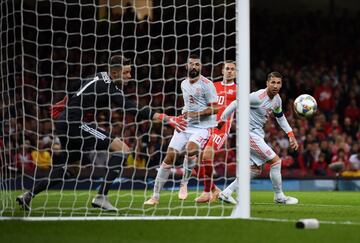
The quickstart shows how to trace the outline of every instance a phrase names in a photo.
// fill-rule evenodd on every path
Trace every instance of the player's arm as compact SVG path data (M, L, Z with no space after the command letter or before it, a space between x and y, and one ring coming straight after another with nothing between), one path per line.
M210 103L212 104L208 104L208 107L202 111L198 112L187 112L185 113L188 118L196 118L209 116L215 114L217 114L218 110L218 106L217 103Z
M220 129L224 126L226 121L233 113L236 109L236 100L234 100L227 106L223 112L220 117L220 121L219 119L217 128Z
M174 128L179 132L185 130L187 126L187 122L185 120L183 115L177 117L173 116L169 116L163 113L152 112L148 107L146 107L138 108L136 104L132 101L124 97L122 93L117 94L116 96L112 95L112 102L113 102L119 107L124 107L125 111L128 112L132 113L136 118L136 120L148 120L159 121Z
M186 115L187 117L192 118L199 118L213 115L218 113L218 104L217 102L218 98L216 89L213 83L211 82L209 82L205 87L205 92L207 104L207 108L201 111L197 112L187 112Z
M249 96L250 108L256 108L260 106L261 102L261 100L259 96L259 92L251 92Z
M220 121L226 121L236 109L236 100L235 100L231 102L225 109L221 115L220 119L222 120Z
M221 121L226 121L236 109L236 104L237 102L238 101L234 100L226 107L221 116ZM254 92L249 95L250 103L250 107L257 107L260 105L261 101L257 92Z
M298 144L294 135L293 131L288 122L284 114L283 113L281 105L281 100L280 100L278 105L274 108L273 112L278 124L282 129L288 136L290 144L290 146L292 149L297 150L298 148Z
M53 105L50 105L49 109L50 115L52 119L57 120L60 116L61 112L63 111L66 105L68 100L68 96L66 94L62 100Z

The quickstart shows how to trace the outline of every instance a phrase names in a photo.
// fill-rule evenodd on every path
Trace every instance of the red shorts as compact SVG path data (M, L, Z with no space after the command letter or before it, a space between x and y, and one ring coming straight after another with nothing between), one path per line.
M228 123L227 123L223 125L221 129L215 128L213 129L210 137L206 145L206 147L213 147L215 151L215 152L221 149L228 136L230 128L230 124Z

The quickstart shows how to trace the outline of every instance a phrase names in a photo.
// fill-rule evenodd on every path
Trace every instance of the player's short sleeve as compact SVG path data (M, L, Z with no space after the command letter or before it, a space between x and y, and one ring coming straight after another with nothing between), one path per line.
M216 89L213 83L212 82L208 82L210 83L207 83L206 88L207 86L207 92L205 92L206 97L207 99L207 103L210 104L217 103L217 100L218 98Z
M261 103L261 100L259 96L258 92L252 92L252 94L251 92L249 96L250 102L250 107L259 107Z
M273 111L275 115L282 115L282 101L280 95L277 94L274 98L273 107Z

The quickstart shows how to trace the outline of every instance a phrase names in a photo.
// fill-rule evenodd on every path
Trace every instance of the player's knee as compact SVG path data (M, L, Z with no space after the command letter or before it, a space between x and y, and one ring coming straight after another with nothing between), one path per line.
M253 164L250 168L250 170L251 178L255 178L259 176L260 176L261 172L262 172L262 168L254 165Z
M277 163L279 163L277 162L282 160L280 158L277 154L274 158L266 162L268 163L272 166L273 165Z
M189 155L189 157L198 155L200 151L199 151L200 149L198 145L192 142L189 142L186 147L186 153L188 157Z
M170 164L165 163L165 162L166 161L162 162L161 167L165 168L166 169L171 169L172 167L172 165Z
M118 138L114 139L110 146L110 150L116 152L121 152L125 154L126 154L130 153L130 148L126 145L128 144L126 144Z
M271 162L270 169L272 170L276 169L281 170L281 164L282 162L280 158L279 159L275 161L272 163Z
M203 153L202 160L213 160L214 154L214 149L211 147L206 147Z
M171 166L172 165L176 162L177 158L177 153L179 153L175 150L176 149L168 148L166 155L163 161L163 165L164 163Z

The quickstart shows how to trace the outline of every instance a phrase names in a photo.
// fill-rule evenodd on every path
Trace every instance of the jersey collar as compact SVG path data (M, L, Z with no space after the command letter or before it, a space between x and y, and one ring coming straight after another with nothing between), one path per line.
M235 84L234 82L230 83L225 83L224 80L220 83L224 86L231 86Z

